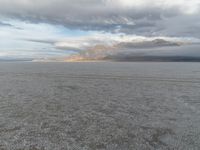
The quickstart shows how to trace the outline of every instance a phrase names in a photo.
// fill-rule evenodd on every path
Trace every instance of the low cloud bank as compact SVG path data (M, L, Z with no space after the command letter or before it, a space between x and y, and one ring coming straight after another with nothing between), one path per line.
M156 60L163 59L175 60L175 56L180 57L176 60L178 60L184 56L184 58L188 55L188 61L192 57L199 53L199 43L200 43L198 39L188 38L164 37L150 37L136 36L116 34L96 34L80 37L74 37L57 40L27 39L27 41L51 44L54 48L66 51L66 53L72 53L68 57L60 58L64 61L100 61L111 60L118 61L151 60ZM168 58L164 58L165 55ZM174 57L170 59L169 57ZM170 56L167 55L170 54Z

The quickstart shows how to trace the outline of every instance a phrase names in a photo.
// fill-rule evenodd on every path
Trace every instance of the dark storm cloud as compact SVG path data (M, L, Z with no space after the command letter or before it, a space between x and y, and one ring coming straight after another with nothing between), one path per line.
M199 2L195 0L188 1L184 0L177 1L165 0L158 1L154 0L111 0L41 0L0 0L0 13L1 17L6 17L28 21L36 23L43 22L54 24L59 24L71 29L92 30L116 33L120 32L128 34L134 34L150 36L158 35L181 36L192 36L199 37L198 33L191 31L191 27L194 26L198 27L200 19L199 13ZM184 22L186 24L180 26L178 31L176 31L177 27L180 21ZM172 25L177 24L174 26Z

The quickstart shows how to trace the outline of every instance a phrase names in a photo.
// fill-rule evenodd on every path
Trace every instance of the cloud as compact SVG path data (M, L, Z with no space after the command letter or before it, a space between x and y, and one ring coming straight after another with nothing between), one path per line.
M60 54L65 55L72 54L76 57L80 57L96 59L102 58L114 54L125 54L129 53L138 54L171 48L180 47L194 43L199 42L200 36L199 30L200 30L200 0L178 0L174 1L170 0L0 0L0 29L0 35L1 39L0 44L0 49L13 49L13 53L17 49L20 55L19 49L35 49L40 56L40 50L47 54L57 50Z
M199 48L200 48L199 44L190 44L192 45L187 45L168 47L162 47L155 49L156 48L147 50L149 51L144 51L139 53L135 53L130 51L126 52L121 52L113 53L102 58L101 58L102 60L115 61L164 61L187 62L200 62L200 53ZM84 57L80 57L83 59L84 61Z
M131 35L117 34L99 34L95 33L97 34L89 35L87 36L66 38L59 41L59 40L52 41L52 40L48 41L38 40L33 40L27 39L30 41L46 43L50 44L56 48L61 49L65 51L70 51L75 53L71 56L66 58L67 61L82 60L101 60L107 58L112 58L109 56L114 56L119 54L123 56L124 56L124 54L138 55L143 54L151 53L155 51L163 51L164 48L169 50L172 47L181 47L189 45L198 45L200 41L197 39L183 38L161 37L148 37Z
M12 20L8 21L2 21L4 24L4 26L0 26L1 30L0 31L0 60L2 57L17 58L40 58L57 57L64 56L68 55L65 51L54 48L52 45L49 45L49 41L56 39L62 38L63 36L60 32L60 28L59 30L56 26L52 26L47 24L30 24L30 23L13 20L11 21ZM37 38L41 38L43 42L38 42ZM36 40L28 40L30 37L34 39ZM48 43L44 43L44 41L48 41Z
M149 36L155 36L164 35L168 36L172 35L181 36L188 36L193 37L193 34L189 35L185 33L190 31L190 26L197 26L200 19L199 12L200 0L178 0L174 1L170 0L41 0L0 0L0 13L1 17L12 18L24 20L36 23L43 22L54 24L59 24L71 29L90 30L101 31L113 33L121 33L142 35ZM179 32L175 31L172 26L168 26L172 20L177 25L182 18L186 22L185 26L181 26ZM199 37L199 34L194 34L195 37ZM189 22L190 18L192 18L193 22Z
M0 21L0 26L14 27L11 25L11 24L3 22Z
M157 47L145 49L129 49L130 47L128 46L128 50L125 44L123 47L118 47L116 46L112 47L100 45L98 45L92 48L85 51L82 51L77 54L72 55L61 60L63 60L68 62L75 61L192 61L196 62L196 61L200 62L200 56L199 45L192 45L194 44L188 45L180 45L172 44L175 46L169 46ZM123 50L121 49L119 48L123 48Z
M121 48L125 47L134 49L137 48L142 49L146 49L156 47L173 46L177 46L185 44L195 43L199 43L200 39L190 38L185 38L167 37L163 36L151 37L140 36L134 35L118 34L94 33L86 36L76 37L71 37L65 38L58 40L53 40L33 39L29 39L28 37L27 41L37 42L42 43L46 43L54 45L55 47L67 50L76 50L83 51L87 49L90 49L98 45L102 45L110 47L113 46L117 46Z

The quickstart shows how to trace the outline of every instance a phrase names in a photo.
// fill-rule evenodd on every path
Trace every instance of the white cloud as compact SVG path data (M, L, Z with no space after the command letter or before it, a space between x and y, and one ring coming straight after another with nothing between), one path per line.
M145 8L152 7L165 9L169 9L174 7L179 9L184 13L188 14L197 13L198 10L199 12L200 2L199 0L108 0L105 2L109 5L115 4L119 6L131 8L132 7L140 9Z

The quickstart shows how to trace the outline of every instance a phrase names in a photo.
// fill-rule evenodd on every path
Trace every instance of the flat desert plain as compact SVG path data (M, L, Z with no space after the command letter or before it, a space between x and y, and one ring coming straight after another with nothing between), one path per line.
M200 150L200 63L171 63L135 62L129 63L123 62L105 62L65 63L7 62L0 62L0 149L5 150L156 150Z

